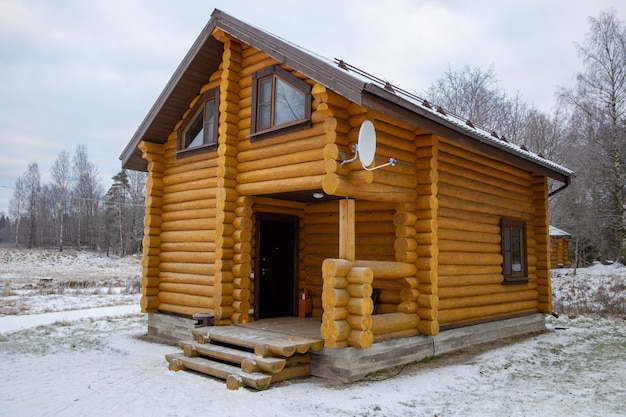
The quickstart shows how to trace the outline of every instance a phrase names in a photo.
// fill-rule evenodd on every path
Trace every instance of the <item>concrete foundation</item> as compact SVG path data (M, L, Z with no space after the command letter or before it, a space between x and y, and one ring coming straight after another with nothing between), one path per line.
M310 373L315 376L347 382L352 382L363 378L370 373L431 358L443 354L508 337L545 331L545 318L543 314L531 315L469 326L444 331L436 336L421 335L375 343L368 349L348 348L324 348L316 352L311 351ZM196 320L165 314L149 314L148 323L148 336L162 343L177 344L179 341L193 339L192 332ZM290 333L283 328L279 333Z
M182 340L188 340L192 338L192 331L195 324L195 320L168 314L150 313L148 316L148 336L156 341L175 345Z
M324 348L317 352L311 352L311 375L348 382L352 382L363 378L370 373L431 358L435 356L503 338L536 332L545 331L545 319L543 314L533 315L464 327L445 331L434 337L421 335L377 343L366 349L350 348Z

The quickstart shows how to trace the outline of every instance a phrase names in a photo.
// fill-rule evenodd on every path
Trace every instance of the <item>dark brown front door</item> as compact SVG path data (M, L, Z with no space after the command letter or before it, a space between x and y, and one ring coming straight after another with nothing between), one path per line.
M296 315L297 289L297 218L292 216L285 216L265 214L257 214L257 223L255 275L255 319L291 316Z

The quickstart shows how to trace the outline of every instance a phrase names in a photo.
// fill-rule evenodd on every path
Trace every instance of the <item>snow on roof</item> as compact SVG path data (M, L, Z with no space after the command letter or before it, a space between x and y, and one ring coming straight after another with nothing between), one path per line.
M568 233L554 226L550 225L549 228L549 232L550 236L559 237L570 237L572 236Z

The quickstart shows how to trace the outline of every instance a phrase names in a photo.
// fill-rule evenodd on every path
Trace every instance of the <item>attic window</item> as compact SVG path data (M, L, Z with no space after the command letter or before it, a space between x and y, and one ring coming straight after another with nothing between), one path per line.
M217 131L219 112L219 105L218 101L219 89L216 88L205 92L198 99L193 107L189 112L178 131L178 155L182 156L193 155L208 151L215 150L217 143Z
M502 218L501 223L503 267L504 283L527 283L529 279L528 276L527 235L526 228L526 222L521 220Z
M253 74L252 94L251 135L251 140L258 140L268 136L306 128L310 126L311 108L311 86L278 66L274 65L259 71Z

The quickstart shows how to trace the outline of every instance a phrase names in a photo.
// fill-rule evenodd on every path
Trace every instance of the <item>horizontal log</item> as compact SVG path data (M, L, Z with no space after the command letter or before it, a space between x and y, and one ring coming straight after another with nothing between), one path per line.
M346 275L346 279L349 283L354 284L372 284L374 276L372 269L368 267L352 267Z
M460 265L440 265L438 271L440 276L456 276L472 274L472 275L479 274L502 274L502 269L501 265L474 265L470 266Z
M162 272L167 272L198 275L203 275L207 276L214 275L216 269L214 264L181 263L171 262L163 262L158 266Z
M173 283L169 282L161 282L159 285L159 291L171 292L202 296L205 297L214 297L214 287L212 286L192 284Z
M188 252L178 251L174 252L164 251L160 251L159 258L161 262L194 263L202 263L200 264L212 263L216 260L214 252Z
M360 199L367 200L385 202L406 202L414 201L417 195L415 190L411 189L376 183L368 184L363 184L355 186L348 178L343 178L333 174L328 174L324 177L322 186L325 193L332 195L343 196Z
M471 265L502 265L502 255L497 253L474 253L452 252L440 252L438 260L440 266L445 265L462 265L466 266Z
M418 329L420 334L431 335L437 335L439 332L439 322L435 320L427 320L421 319L418 325Z
M374 335L373 339L375 343L378 343L386 340L403 338L407 337L411 337L419 334L419 331L416 327L415 329L399 330L401 331L387 333L378 335Z
M366 261L368 260L358 260L355 262L355 266L371 268L375 279L396 279L413 276L417 273L417 269L414 264L394 262Z
M346 340L350 333L351 329L350 325L344 320L338 321L329 321L323 321L320 329L322 338L326 341L337 341Z
M364 298L371 297L372 293L372 286L369 284L347 284L347 290L351 297Z
M350 295L347 290L343 289L336 289L332 290L324 290L322 296L322 300L323 304L329 308L332 306L346 306L351 299Z
M260 182L264 181L297 178L304 176L313 176L326 174L325 165L324 160L316 160L309 162L294 163L296 162L284 161L283 164L261 169L241 173L236 177L239 184Z
M476 283L457 286L442 286L440 278L439 293L439 297L442 299L449 299L463 297L479 296L489 294L507 294L521 291L534 290L538 289L538 284L535 282L530 282L526 284L514 285L502 285L503 279L501 275L495 283L476 284Z
M442 324L449 324L479 319L483 319L508 314L538 311L538 304L537 299L517 302L502 304L463 308L446 310L439 310L439 322Z
M340 259L324 259L322 266L322 270L324 275L335 276L346 276L352 267L352 262L346 260Z
M353 330L367 330L371 328L372 324L372 315L365 316L355 315L348 315L346 320Z
M452 294L447 291L454 291L457 289L461 289L467 286L496 284L501 285L503 281L503 277L502 273L494 274L493 273L489 274L478 273L472 274L467 273L467 269L465 275L439 275L439 279L438 284L440 291L444 291L445 294Z
M160 233L160 238L163 243L196 242L205 242L207 243L215 241L215 231L209 230L198 230L194 231L169 231Z
M492 176L496 178L500 178L504 181L516 183L522 186L530 187L530 177L528 173L510 164L487 157L469 150L462 149L455 145L449 143L447 139L440 142L439 149L438 158L443 162L450 165L459 166L475 172Z
M140 306L142 310L142 312L153 312L157 310L155 309L158 309L160 302L157 296L142 296L140 300Z
M439 305L441 311L445 310L469 307L475 307L498 304L503 304L520 301L524 301L537 300L538 296L537 290L533 290L498 292L471 296L452 298L441 298Z
M419 307L416 301L403 301L403 302L399 304L397 308L397 312L403 313L406 314L417 314Z
M531 207L525 207L528 211L524 211L524 207L521 206L510 206L508 207L496 206L478 201L473 201L461 198L457 195L454 194L454 190L447 189L449 190L442 192L438 195L440 208L444 207L456 210L462 210L477 213L482 213L486 216L493 216L517 218L528 221L532 221L534 209L533 211Z
M294 148L294 152L289 153L282 155L267 157L240 162L237 167L240 173L245 173L268 169L294 164L299 164L317 161L323 161L323 153L314 141L309 141L310 150L307 145L303 148Z
M418 308L417 314L421 321L422 320L428 320L433 321L438 320L439 315L439 311L438 309L428 308Z
M369 347L373 344L374 340L373 333L369 330L352 330L348 336L347 340L350 346L363 349Z
M212 297L203 296L188 294L177 293L165 291L159 291L158 298L160 303L170 304L182 306L186 306L199 308L210 309L214 308L214 301Z
M346 306L349 313L355 315L360 315L362 316L371 315L374 309L373 302L371 298L351 298Z
M507 181L506 179L493 174L490 167L486 167L481 173L475 170L471 170L464 166L454 165L440 160L438 168L440 181L455 185L464 186L468 188L484 188L494 194L509 193L520 196L530 197L531 193L531 188L520 184L519 177L514 179L515 182Z
M417 330L417 327L419 322L419 318L416 314L393 313L388 314L380 314L372 316L372 326L371 330L374 335L378 335L411 329Z
M310 176L272 180L243 184L239 184L236 188L237 192L241 195L270 194L285 192L313 190L321 188L325 175L316 175Z
M325 309L322 317L324 321L339 321L346 320L349 314L346 307L333 307L335 308Z
M447 252L456 253L460 252L469 253L477 253L475 254L484 253L499 253L503 250L500 244L468 242L466 241L455 241L440 239L438 243L439 252Z

